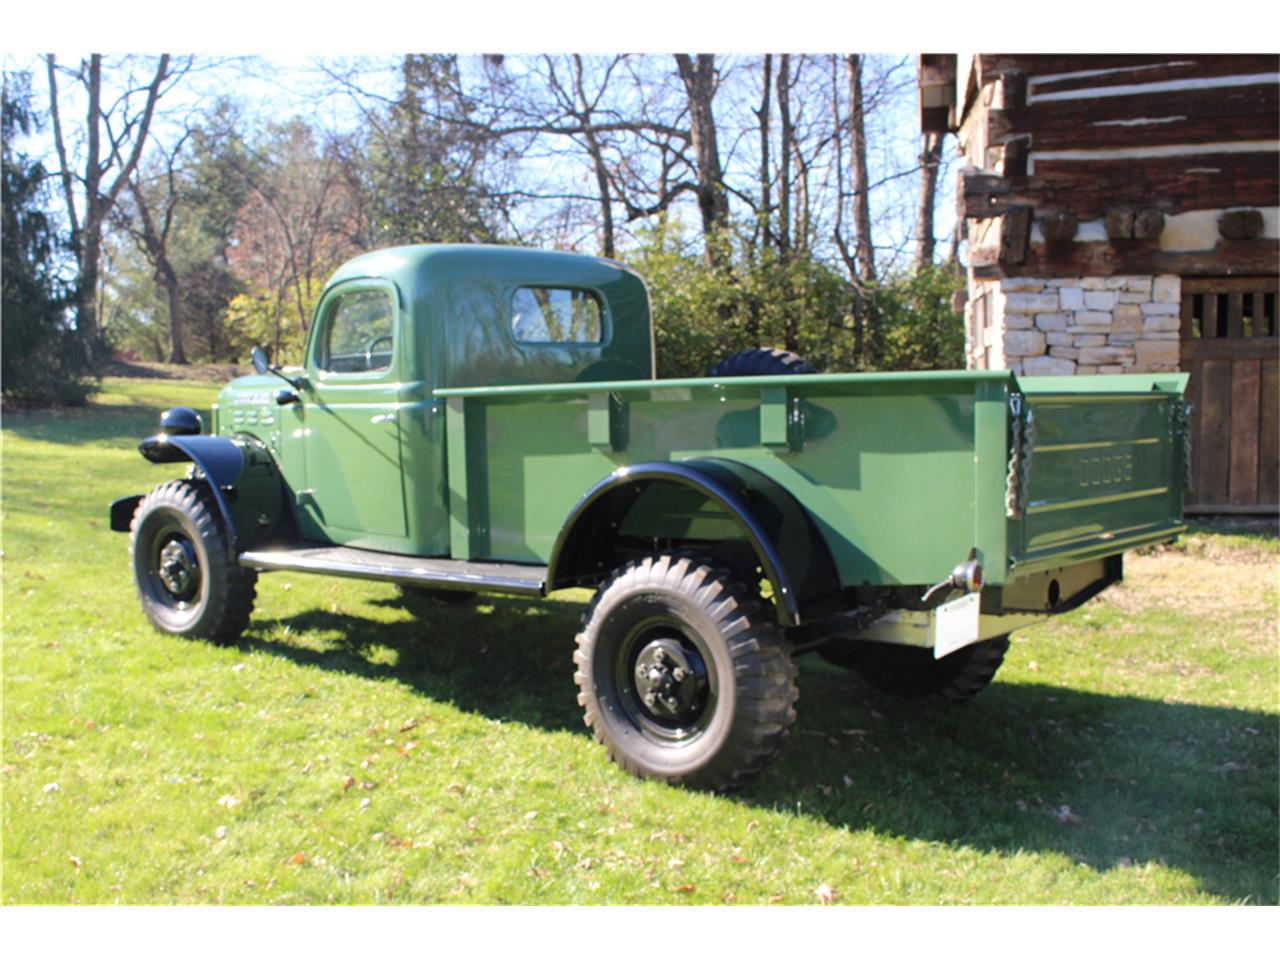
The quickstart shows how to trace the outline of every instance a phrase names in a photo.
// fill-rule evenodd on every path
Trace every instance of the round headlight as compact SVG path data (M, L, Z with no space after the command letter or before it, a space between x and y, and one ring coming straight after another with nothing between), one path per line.
M202 433L202 419L194 409L183 406L179 406L164 411L160 417L160 432L169 435L196 435Z

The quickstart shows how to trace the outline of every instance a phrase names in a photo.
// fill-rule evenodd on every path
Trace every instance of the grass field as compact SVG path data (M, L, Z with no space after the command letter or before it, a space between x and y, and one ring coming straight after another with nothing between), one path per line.
M1075 613L1017 636L997 682L968 706L925 709L874 695L814 656L801 659L799 719L784 755L746 792L725 798L635 781L611 765L583 728L572 683L572 638L587 595L567 594L550 601L486 600L472 611L427 604L410 611L390 586L277 574L261 578L255 623L239 645L222 647L157 635L142 619L127 572L127 538L107 529L107 503L182 472L145 463L134 448L166 405L209 406L213 385L112 379L87 411L5 413L3 445L3 903L634 903L649 904L1276 903L1278 890L1277 541L1273 531L1226 534L1198 529L1177 546L1127 558L1127 581Z

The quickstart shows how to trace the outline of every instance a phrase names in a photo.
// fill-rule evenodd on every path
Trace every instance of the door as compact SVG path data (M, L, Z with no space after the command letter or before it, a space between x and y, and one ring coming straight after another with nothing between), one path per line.
M337 285L322 301L309 343L304 408L307 491L302 503L303 513L324 539L356 546L394 550L407 531L399 433L401 317L396 287L386 281L360 280Z
M1277 328L1277 277L1256 278L1183 278L1181 313L1181 368L1190 374L1192 487L1187 496L1186 512L1276 512L1280 507L1280 424L1277 417L1280 412L1280 339Z

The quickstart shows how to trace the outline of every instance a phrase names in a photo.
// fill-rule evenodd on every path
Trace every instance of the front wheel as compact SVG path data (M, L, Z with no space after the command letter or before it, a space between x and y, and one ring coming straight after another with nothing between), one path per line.
M617 764L634 775L723 792L741 787L761 772L779 751L795 716L795 671L786 642L758 599L724 569L687 556L662 554L624 565L600 588L587 612L574 656L580 705L584 707L584 720Z
M131 526L131 558L135 586L145 616L156 629L166 633L225 641L236 639L247 626L255 598L256 572L240 566L228 543L221 517L207 490L200 484L189 481L170 481L155 488L140 501Z

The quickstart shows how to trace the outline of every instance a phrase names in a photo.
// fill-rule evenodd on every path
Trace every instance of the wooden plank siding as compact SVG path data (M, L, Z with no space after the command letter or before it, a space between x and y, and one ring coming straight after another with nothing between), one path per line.
M1190 376L1187 398L1193 405L1191 423L1193 485L1187 496L1187 512L1242 511L1271 512L1280 509L1280 339L1276 311L1280 280L1274 277L1184 279L1181 312L1181 366Z

